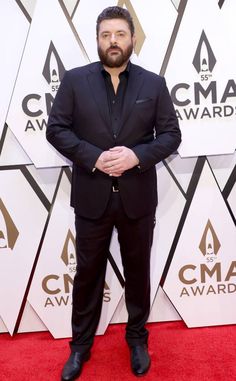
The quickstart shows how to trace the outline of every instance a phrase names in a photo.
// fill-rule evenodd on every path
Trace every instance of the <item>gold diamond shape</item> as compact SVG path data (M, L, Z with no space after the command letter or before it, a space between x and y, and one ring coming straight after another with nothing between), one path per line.
M217 255L218 252L221 246L217 236L211 223L210 220L208 220L200 243L199 248L204 256L207 254L213 254Z
M4 242L3 246L0 245L0 249L3 248L8 248L13 249L17 240L19 233L13 221L4 204L1 198L0 200L0 238L2 242Z
M75 244L75 239L72 233L69 228L68 232L64 245L61 257L66 266L76 264Z
M138 18L132 5L130 0L119 0L117 5L121 7L123 7L127 9L131 15L132 16L135 28L135 32L137 40L134 50L137 55L139 55L140 52L144 43L146 37Z

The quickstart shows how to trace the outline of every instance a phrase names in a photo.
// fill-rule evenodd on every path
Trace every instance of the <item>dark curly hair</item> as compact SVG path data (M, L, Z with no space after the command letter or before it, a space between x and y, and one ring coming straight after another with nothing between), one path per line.
M133 36L135 31L133 20L130 14L127 9L117 6L112 6L104 9L99 15L97 19L96 28L97 37L98 35L100 23L104 20L115 19L122 19L126 21L129 27L131 34L131 36Z

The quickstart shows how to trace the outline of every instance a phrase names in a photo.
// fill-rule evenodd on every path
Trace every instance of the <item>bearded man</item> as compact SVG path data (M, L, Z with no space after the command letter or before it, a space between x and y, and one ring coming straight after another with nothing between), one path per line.
M177 150L181 140L181 134L173 105L164 78L131 63L130 58L135 45L135 34L133 20L126 9L115 6L104 9L97 19L97 44L100 61L66 72L60 86L49 117L46 136L49 142L62 154L73 162L71 202L75 212L77 271L74 280L73 293L71 354L62 371L62 380L73 380L80 375L84 362L88 360L99 320L102 306L107 259L113 228L117 229L125 281L125 297L128 316L125 339L130 348L131 368L136 377L145 374L150 366L150 357L148 351L148 331L145 325L149 315L150 305L150 259L157 202L157 185L155 165Z

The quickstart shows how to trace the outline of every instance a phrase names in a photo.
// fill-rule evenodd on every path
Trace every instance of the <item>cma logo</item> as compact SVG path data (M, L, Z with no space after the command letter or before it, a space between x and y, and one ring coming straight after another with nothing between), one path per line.
M221 245L212 224L210 220L208 220L203 233L199 246L200 251L206 260L207 263L213 263L217 259L217 255L221 246ZM179 277L182 283L189 284L197 282L197 278L189 278L189 274L196 272L200 274L200 278L202 283L206 282L207 275L211 276L217 271L219 280L221 277L220 272L221 274L221 264L217 263L213 270L205 264L200 264L199 270L196 265L188 264L182 267L179 272Z
M47 82L51 87L52 92L56 91L58 88L64 74L65 70L64 66L56 49L51 40L50 44L45 62L45 63L42 74Z
M217 255L221 245L215 232L210 220L208 220L200 243L199 248L202 253L207 259L207 260L212 262Z
M193 297L217 295L221 294L223 295L236 293L236 286L235 282L236 272L236 261L233 261L226 266L220 262L213 263L217 257L221 245L217 237L210 220L208 220L201 240L199 246L200 251L207 260L207 264L201 262L199 265L187 264L181 267L178 274L180 282L184 286L181 290L180 297Z
M54 274L50 274L45 277L42 282L42 288L47 294L54 295L58 294L62 292L68 295L71 291L71 288L73 284L73 277L67 273L66 273L61 276ZM62 251L61 258L67 268L69 273L76 273L76 264L75 243L75 239L69 228Z
M203 73L212 73L213 70L216 63L216 59L215 57L212 49L205 33L204 30L203 30L199 41L193 61L193 65L198 73L202 72ZM209 74L208 77L209 79Z
M76 259L75 240L74 236L69 228L62 251L61 259L67 268L70 274L66 273L61 275L55 274L50 274L44 277L42 281L42 288L45 293L51 297L47 297L43 307L52 307L64 305L70 305L72 302L72 288L74 280L73 277L77 267ZM103 302L110 302L111 298L111 291L109 287L105 281L104 287L103 298Z
M51 40L42 73L44 78L50 87L50 92L45 93L43 96L37 93L32 93L25 96L22 102L22 108L25 114L29 117L35 120L30 119L26 122L25 131L42 131L46 126L46 120L42 116L46 114L49 115L54 99L56 93L60 85L65 69L61 59L52 41ZM43 109L42 104L44 105L45 111Z
M64 263L67 267L69 272L76 272L76 264L77 266L76 260L75 241L74 235L72 233L69 228L68 232L64 245L61 256L61 258Z
M16 243L19 233L13 221L4 204L1 198L0 201L0 254L3 253L7 253L12 252Z
M227 103L236 97L236 84L235 79L229 79L224 86L219 80L212 80L212 73L217 62L215 55L208 39L203 29L196 49L192 63L196 71L200 75L200 80L192 83L184 83L186 82L177 83L171 90L171 97L174 104L178 107L176 110L177 117L181 120L199 119L197 120L206 119L232 117L235 115L235 106Z

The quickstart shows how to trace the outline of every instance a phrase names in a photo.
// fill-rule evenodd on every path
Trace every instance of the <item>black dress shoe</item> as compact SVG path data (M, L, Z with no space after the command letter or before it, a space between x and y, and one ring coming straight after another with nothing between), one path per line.
M65 364L62 373L61 381L71 381L76 379L80 374L81 373L84 362L88 361L90 357L90 351L85 353L76 352L72 352L69 358Z
M136 345L131 347L131 366L133 373L137 376L141 376L148 372L151 362L150 358L146 344L139 344L141 345Z

